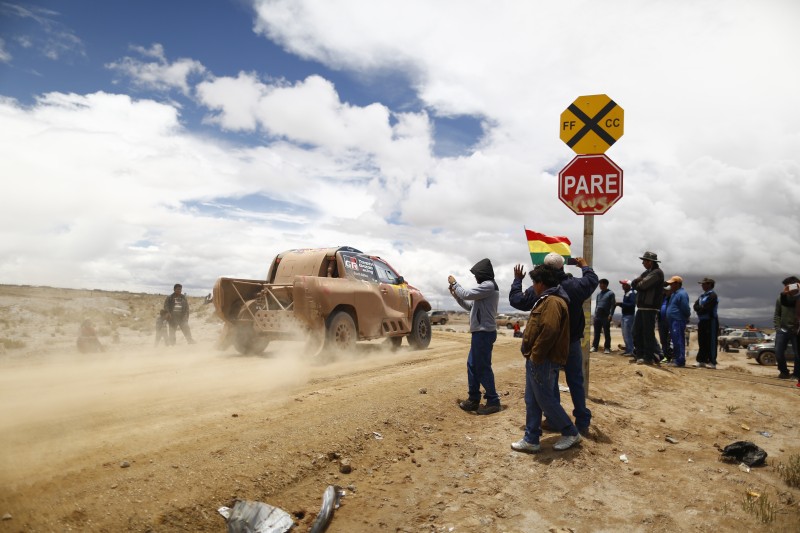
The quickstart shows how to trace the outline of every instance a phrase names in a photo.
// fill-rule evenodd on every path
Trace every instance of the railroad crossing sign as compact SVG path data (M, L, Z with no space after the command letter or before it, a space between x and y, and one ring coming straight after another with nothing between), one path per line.
M623 171L609 158L603 154L593 154L589 155L578 155L559 172L559 199L575 213L581 215L602 215L622 197Z
M564 142L578 154L602 154L622 136L624 131L624 110L605 94L596 95L580 96L561 114L560 137Z

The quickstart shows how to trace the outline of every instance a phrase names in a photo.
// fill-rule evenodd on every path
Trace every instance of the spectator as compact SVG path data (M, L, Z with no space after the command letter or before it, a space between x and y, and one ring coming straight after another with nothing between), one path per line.
M592 412L587 408L584 385L582 340L585 327L583 304L598 286L598 277L582 257L574 258L575 264L582 270L582 278L577 278L563 271L564 258L552 252L545 257L544 264L557 272L559 283L569 297L568 305L570 341L568 358L564 370L566 380L574 408L575 425L584 436L588 435ZM514 269L514 278L509 295L509 303L515 308L522 311L531 311L538 297L534 287L529 287L524 293L521 289L524 273L522 265L517 265ZM560 404L560 393L556 379L553 394ZM541 427L546 430L552 430L556 427L545 420Z
M492 351L497 335L495 319L499 301L499 288L495 282L493 268L490 261L487 257L475 264L469 271L475 276L478 286L469 290L462 287L452 275L448 277L449 289L458 304L463 308L470 312L471 345L467 360L468 380L468 399L458 403L460 408L466 411L475 411L480 415L487 415L499 412L501 408L499 396L496 391L494 374L492 368ZM485 406L480 405L480 386L484 387Z
M610 327L613 314L616 305L615 294L608 288L609 284L608 280L604 278L599 280L599 285L600 291L596 297L595 313L593 322L594 330L594 336L592 346L589 352L594 352L598 351L601 332L604 334L604 354L610 354L611 342Z
M624 343L624 351L622 355L627 356L634 356L634 344L633 331L634 317L636 306L636 292L631 289L630 280L620 280L624 293L622 302L617 304L621 309L621 326Z
M522 336L520 321L518 320L514 323L513 330L513 336L516 338L521 338Z
M525 391L526 417L525 434L522 439L510 445L513 450L532 454L540 450L540 445L542 414L546 415L553 426L561 432L562 436L554 445L554 450L566 450L581 440L580 433L560 404L554 393L558 378L558 366L567 364L570 342L568 302L570 298L559 284L558 271L543 265L535 266L531 274L534 289L537 299L533 306L525 331L522 344L522 353L526 360L526 384Z
M657 363L655 352L656 341L655 336L655 324L663 293L664 276L656 254L647 250L640 259L646 270L638 277L632 281L631 285L637 292L637 308L634 320L634 341L637 351L636 360L638 364L652 364Z
M159 313L159 315L156 319L155 330L156 328L156 333L155 346L158 346L160 341L163 340L165 345L169 345L167 334L168 312L162 308Z
M712 278L705 277L699 282L704 292L696 301L693 306L694 310L698 317L698 349L696 367L715 369L717 362L718 312L718 297L714 290L715 282Z
M669 319L667 315L667 311L672 292L670 286L666 285L663 290L662 302L657 317L658 331L659 333L658 338L661 344L656 346L656 354L661 358L671 361L673 352L670 339L670 330Z
M666 316L669 323L669 330L673 351L673 359L669 366L681 367L685 367L685 331L686 325L691 315L688 295L682 285L683 279L679 276L672 276L667 282L672 292L666 312Z
M79 331L79 336L77 340L77 347L80 353L90 353L103 352L106 350L99 341L95 327L91 320L87 319L82 322Z
M174 293L167 297L164 304L164 309L168 314L167 320L169 328L167 345L176 345L176 330L180 328L185 338L190 345L195 343L192 337L191 331L188 324L188 319L190 311L188 301L182 293L182 284L174 284Z
M790 379L790 375L785 355L787 345L791 342L795 355L793 373L800 384L800 352L798 348L800 344L800 321L798 316L800 312L800 294L797 286L800 281L796 276L790 276L783 280L784 287L776 302L774 315L775 341L775 353L780 379Z

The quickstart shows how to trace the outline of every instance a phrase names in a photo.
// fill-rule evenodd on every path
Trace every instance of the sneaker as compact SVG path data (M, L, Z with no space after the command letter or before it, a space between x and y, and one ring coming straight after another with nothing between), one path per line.
M685 367L685 364L679 364L674 361L670 361L666 366L670 367L681 368Z
M636 364L640 365L645 364L645 360L640 358L641 359L636 359Z
M609 354L612 352L608 349L605 349L603 353L605 354Z
M634 354L629 352L624 352L620 355L630 357L634 356Z
M459 401L458 405L462 410L467 411L476 411L480 406L480 402L472 400Z
M579 433L582 437L587 438L589 437L589 427L582 427L584 428L579 427L578 429Z
M593 347L591 347L589 351L590 353L597 352L597 348Z
M711 363L704 365L709 369L716 369L716 364L709 364Z
M576 434L578 435L563 436L554 444L553 449L559 451L567 450L581 440L580 434Z
M779 376L777 377L780 379L790 379L791 375L787 372L780 372Z
M538 444L529 443L523 438L518 441L511 444L512 450L524 453L535 453L540 451L542 445Z
M706 364L702 362L696 362L694 365L694 367L698 368L702 368L706 367Z
M477 415L488 415L496 413L501 411L501 406L498 402L498 404L487 404L483 406L478 407L476 411Z

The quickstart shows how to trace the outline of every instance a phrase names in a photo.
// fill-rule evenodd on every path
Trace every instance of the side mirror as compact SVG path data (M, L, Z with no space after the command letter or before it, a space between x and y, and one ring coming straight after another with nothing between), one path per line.
M404 277L403 276L399 276L397 279L395 284L399 285L405 283Z

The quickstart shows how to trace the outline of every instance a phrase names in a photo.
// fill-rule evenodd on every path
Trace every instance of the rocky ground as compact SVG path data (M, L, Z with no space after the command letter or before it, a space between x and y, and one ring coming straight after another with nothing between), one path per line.
M290 512L299 531L306 531L317 515L325 487L335 483L347 491L328 531L800 531L800 489L788 486L779 469L800 454L800 388L775 378L777 371L745 360L744 353L720 353L718 370L661 368L632 365L620 355L591 354L589 406L594 416L589 438L564 453L551 450L557 436L546 434L539 455L513 453L509 444L520 438L525 414L523 368L517 341L503 330L494 349L494 368L505 409L484 418L460 411L454 403L466 393L465 359L470 339L460 324L437 327L429 350L388 350L379 341L362 345L346 358L322 365L303 357L298 343L272 343L263 356L246 357L212 348L220 325L200 298L193 299L192 327L198 344L153 348L155 315L165 296L0 286L0 527L0 531L225 531L224 521L216 510L238 498L265 502ZM768 452L767 465L747 471L719 459L718 447L748 439ZM79 354L74 345L79 325L85 317L95 321L105 353ZM756 494L762 495L757 505L746 505ZM571 410L568 393L561 400Z

